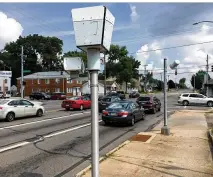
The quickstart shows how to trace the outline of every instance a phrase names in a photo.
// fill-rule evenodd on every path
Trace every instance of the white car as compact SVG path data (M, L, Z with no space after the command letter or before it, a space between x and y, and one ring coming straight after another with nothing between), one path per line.
M45 112L45 110L43 106L41 105L44 103L40 102L33 102L23 99L3 99L5 100L0 100L0 119L4 119L10 122L11 121L12 121L16 118L21 117L36 116L41 117Z
M206 105L210 107L213 107L213 98L210 98L198 93L184 93L180 95L178 100L178 104L179 103L185 106L197 104L198 105Z

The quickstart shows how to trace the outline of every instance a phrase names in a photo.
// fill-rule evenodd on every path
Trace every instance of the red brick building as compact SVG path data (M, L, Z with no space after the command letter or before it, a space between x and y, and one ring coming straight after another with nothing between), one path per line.
M52 93L57 92L64 92L67 96L80 95L82 91L82 84L86 81L88 81L88 77L80 77L76 79L70 81L70 79L69 75L65 72L61 73L60 71L50 71L48 72L40 72L24 76L24 80L26 84L24 88L24 94L25 96L29 96L32 92L48 92ZM20 83L21 77L17 78L17 90L20 91Z

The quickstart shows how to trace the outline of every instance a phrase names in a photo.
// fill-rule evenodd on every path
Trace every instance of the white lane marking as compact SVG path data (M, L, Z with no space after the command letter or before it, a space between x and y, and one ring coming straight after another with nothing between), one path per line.
M3 127L0 128L0 130L2 130L10 128L18 127L28 125L39 123L44 122L55 120L62 119L68 117L70 117L84 114L91 113L89 112L82 112L84 113L79 113L63 116L57 117L44 119L44 120L35 121L26 123L22 123L20 124L14 125Z
M91 123L86 123L88 124L85 124L71 128L64 130L60 131L44 136L38 140L32 141L34 142L23 141L13 145L8 146L1 148L0 149L0 153L10 150L20 147L25 146L29 144L35 143L40 141L44 141L45 138L49 138L59 135L69 132L83 128L91 125ZM99 123L103 121L101 120L99 120Z

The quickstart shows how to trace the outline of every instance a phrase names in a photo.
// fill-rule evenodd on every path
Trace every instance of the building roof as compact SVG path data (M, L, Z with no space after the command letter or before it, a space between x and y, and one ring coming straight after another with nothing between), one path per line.
M50 71L46 72L39 72L31 74L24 76L24 79L47 79L62 78L70 78L70 75L65 72L64 71L62 76L61 73L61 71ZM88 80L88 77L80 77L75 79L76 80L82 80L80 81ZM18 78L16 79L19 80L22 78L20 77Z

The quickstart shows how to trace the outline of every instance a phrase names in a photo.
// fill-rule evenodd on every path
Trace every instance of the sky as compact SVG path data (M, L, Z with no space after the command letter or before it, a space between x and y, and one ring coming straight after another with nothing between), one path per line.
M145 64L149 64L147 68L153 71L155 78L160 79L163 66L163 59L167 58L169 65L175 60L179 60L178 73L176 77L176 81L183 77L187 77L187 84L189 87L192 74L200 69L205 69L206 59L207 53L209 57L210 70L213 63L213 43L209 43L200 45L195 45L164 50L160 50L152 51L152 50L184 45L213 41L213 23L202 23L194 26L193 23L205 20L213 20L213 4L205 3L108 3L110 4L102 3L0 3L0 51L7 42L15 41L20 35L25 36L31 34L38 34L46 36L56 36L64 41L63 52L65 52L76 49L71 13L71 9L76 8L100 5L106 5L107 7L115 17L115 22L112 40L112 44L125 45L131 55L141 62L140 70L143 72ZM168 72L171 79L175 80L174 71L168 68ZM213 75L210 71L210 75L213 79Z

